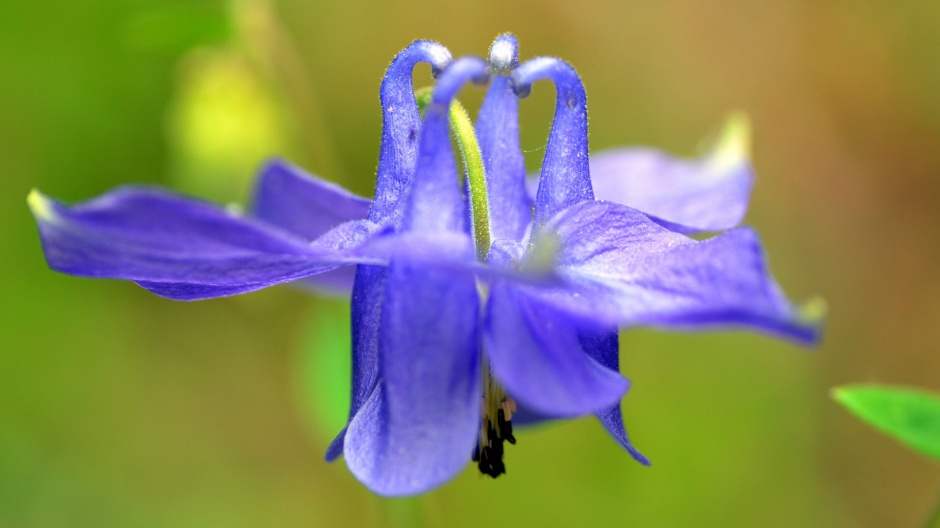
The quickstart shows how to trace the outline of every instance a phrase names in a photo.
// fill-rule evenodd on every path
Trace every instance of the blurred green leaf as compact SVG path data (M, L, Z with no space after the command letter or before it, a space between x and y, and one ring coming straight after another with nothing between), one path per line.
M857 385L836 388L832 391L834 398L864 421L892 436L914 449L935 459L940 460L940 395L913 389L871 385Z
M130 48L144 51L181 52L197 46L222 43L231 39L235 31L227 3L219 1L212 2L185 3L160 6L140 12L128 20L124 28L124 40Z
M300 344L300 395L306 416L314 429L328 439L340 431L346 422L349 409L351 390L351 350L350 307L347 301L320 299L308 322L307 332Z

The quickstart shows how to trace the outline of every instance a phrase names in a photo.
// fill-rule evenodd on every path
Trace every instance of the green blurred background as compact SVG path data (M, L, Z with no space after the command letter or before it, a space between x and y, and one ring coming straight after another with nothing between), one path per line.
M20 2L0 1L0 209L3 285L0 296L0 527L118 527L391 526L530 526L902 527L922 523L940 489L940 468L861 424L830 400L828 389L845 382L888 382L940 390L940 238L940 3L933 0L785 0L621 1L483 0L452 5L431 1L338 3L306 0L219 2L120 0ZM244 201L256 166L269 154L281 154L364 195L371 195L380 133L379 81L392 56L416 37L440 40L456 54L485 54L491 39L504 30L519 35L522 57L557 55L576 65L590 94L592 149L642 143L689 156L730 110L745 109L755 125L754 158L759 178L748 219L764 237L775 274L793 299L821 293L831 307L823 345L814 352L744 332L684 336L634 330L623 333L622 365L635 384L624 405L628 430L654 466L643 468L621 452L594 421L586 419L524 432L507 455L508 475L493 482L469 468L455 481L416 500L390 501L373 496L348 473L343 462L325 464L321 455L338 428L347 353L344 305L282 286L242 297L194 303L168 302L128 283L71 278L47 270L25 198L33 186L64 201L83 200L130 181L159 184L217 201ZM553 89L538 85L522 110L523 144L532 170L538 167L551 117ZM468 89L462 98L474 107L483 91ZM426 68L417 69L418 85L431 82Z

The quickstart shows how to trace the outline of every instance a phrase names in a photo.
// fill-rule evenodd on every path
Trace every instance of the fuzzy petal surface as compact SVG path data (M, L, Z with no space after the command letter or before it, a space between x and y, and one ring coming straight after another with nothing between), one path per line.
M475 281L470 275L450 273L417 263L394 262L388 270L380 330L381 374L374 392L351 421L345 436L345 458L352 473L377 494L397 496L421 493L454 477L467 464L479 430L482 392L477 328L478 298Z
M272 225L279 227L308 241L313 241L334 227L348 221L366 219L372 201L355 195L335 184L318 178L289 163L279 160L273 160L265 165L257 182L252 209L254 216Z
M417 160L422 123L415 99L412 78L414 66L423 62L430 64L433 72L439 73L451 62L451 54L445 47L436 42L419 40L414 42L399 53L391 63L381 83L379 96L382 107L383 123L374 197L369 213L369 219L378 223L389 223L399 227L405 209L404 204L410 190Z
M54 270L81 276L132 280L162 296L184 301L244 293L357 262L339 249L325 245L311 244L257 220L201 202L154 188L140 187L121 187L94 199L68 207L34 191L28 200L37 221L47 262ZM371 229L344 225L332 241L346 248L353 247L367 239Z
M720 326L742 326L789 338L807 344L818 341L819 321L798 309L785 298L769 272L758 237L751 229L740 228L704 241L698 241L665 229L634 209L610 202L585 202L569 208L553 218L546 232L553 233L553 244L557 246L556 270L568 285L531 289L540 299L588 321L621 325L649 325L674 329L696 329Z
M426 60L436 72L450 61L450 54L439 45L418 40L395 58L383 82L380 95L385 118L375 201L370 212L370 219L383 219L402 231L452 231L463 234L467 210L457 185L457 174L450 148L447 123L447 110L455 93L475 69L485 71L484 65L465 60L458 61L441 74L422 127L411 85L411 69L418 60ZM334 439L327 451L327 460L335 459L342 449L347 455L351 452L344 447L345 437L350 433L359 413L368 414L363 397L372 393L382 374L382 327L388 302L383 298L389 287L385 268L362 266L357 274L352 299L353 363L353 387L349 426ZM405 246L379 249L417 253L442 254L442 249L432 245L420 245L419 247ZM382 455L360 449L360 460ZM423 260L407 254L404 260L415 265ZM382 479L376 474L371 477L364 475L363 481ZM371 471L384 471L381 461ZM464 281L473 278L463 272ZM468 259L472 260L472 246L470 246ZM386 491L387 494L409 493Z
M659 223L676 231L686 233L727 230L739 225L746 213L755 175L747 157L711 154L700 159L686 159L676 158L652 149L631 148L601 152L590 156L590 167L596 199L624 204L655 218Z
M614 372L619 372L619 339L616 327L605 330L589 330L579 332L579 341L585 353L606 368ZM602 425L620 446L624 449L636 460L642 464L649 465L649 460L633 446L629 439L624 426L620 401L595 413Z
M251 212L258 218L311 242L338 225L350 221L366 219L372 201L355 195L335 184L318 178L287 162L280 160L272 160L265 165L257 182ZM355 267L343 267L303 279L302 283L322 293L347 296L351 291L355 273Z
M487 187L489 195L490 225L493 240L521 240L532 217L533 202L527 194L525 165L519 142L518 113L518 99L512 91L509 78L497 76L492 81L480 110L476 126L477 135L486 171Z
M603 367L583 352L574 321L562 313L523 294L509 281L495 281L491 288L484 334L484 346L492 369L509 394L538 414L555 417L572 417L602 410L619 402L629 386L627 380L617 373Z
M555 113L541 169L534 211L534 221L537 229L563 209L580 202L593 200L594 196L591 184L588 156L588 122L586 94L582 81L574 69L568 63L552 57L537 57L522 64L512 73L512 81L517 89L528 90L530 85L537 80L544 79L552 80L556 87L556 100Z

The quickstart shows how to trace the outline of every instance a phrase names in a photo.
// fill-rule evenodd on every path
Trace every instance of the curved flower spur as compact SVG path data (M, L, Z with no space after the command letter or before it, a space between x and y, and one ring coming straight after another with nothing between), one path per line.
M471 127L464 128L465 160L482 155L482 167L468 168L468 197L461 192L446 125L452 98L466 81L484 81L488 65L471 57L453 62L440 44L418 41L396 56L382 83L383 133L375 200L370 203L276 161L266 168L259 183L253 217L240 217L211 206L152 189L123 188L70 208L34 193L29 200L37 219L50 267L71 274L130 279L162 296L188 300L240 293L291 280L314 277L318 284L348 288L350 275L315 274L358 263L353 290L353 396L349 423L327 450L328 460L344 452L351 471L372 490L389 496L421 493L455 476L472 455L481 471L494 477L504 472L503 443L514 442L511 423L595 413L614 438L642 463L647 461L628 443L618 405L629 384L617 370L617 327L644 324L683 330L739 325L809 343L818 339L818 321L791 306L768 274L755 233L739 228L700 243L679 233L730 228L743 216L752 177L745 158L724 155L695 163L655 156L663 171L635 169L650 153L622 152L608 158L605 174L623 201L651 209L648 216L622 204L595 201L588 158L586 101L582 83L572 68L556 58L538 58L519 66L516 39L504 34L492 46L489 70L496 73L477 119L478 148ZM526 192L525 170L518 139L517 98L543 77L556 83L558 101L534 204ZM422 60L441 73L422 125L411 86L411 68ZM653 193L660 171L671 181L689 181L710 198L691 207L686 185ZM738 207L729 217L728 202Z

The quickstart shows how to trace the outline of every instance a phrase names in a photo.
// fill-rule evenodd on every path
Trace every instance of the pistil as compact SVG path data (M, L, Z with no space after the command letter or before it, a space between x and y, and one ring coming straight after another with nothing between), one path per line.
M453 99L449 111L450 128L456 139L463 163L470 195L471 228L478 259L485 262L489 251L491 240L490 215L485 171L482 156L473 125L465 108L457 99ZM418 107L422 112L431 102L432 88L423 88L414 92Z

